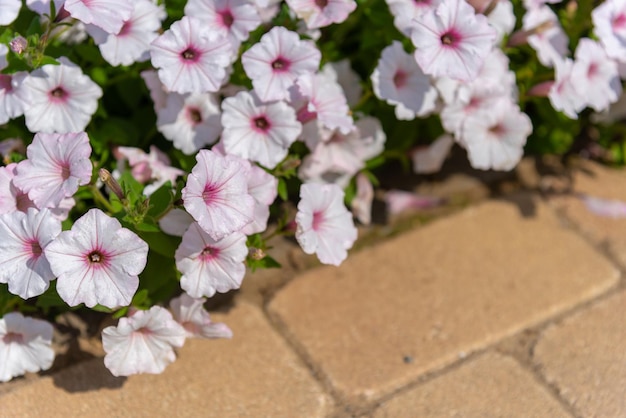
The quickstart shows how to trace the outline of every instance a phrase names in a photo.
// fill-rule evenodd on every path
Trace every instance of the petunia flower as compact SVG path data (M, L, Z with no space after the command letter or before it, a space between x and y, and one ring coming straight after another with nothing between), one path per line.
M195 222L192 216L182 209L175 208L171 210L159 220L159 226L164 233L174 236L182 237L191 224Z
M99 47L102 57L110 64L114 66L123 65L127 66L137 62L147 61L150 57L150 45L158 36L158 32L161 28L161 23L167 16L163 5L156 5L152 0L133 0L133 11L129 18L125 20L121 29L117 34L109 33L95 25L88 25L87 30Z
M151 45L151 60L153 65L159 69L158 76L169 91L180 93L187 93L216 92L226 79L227 73L226 69L232 62L233 51L232 46L226 37L211 30L201 19L185 16L179 21L175 22L160 36Z
M444 134L439 137L431 144L427 147L416 150L412 155L413 171L419 174L430 174L440 171L442 165L448 155L451 148L454 143L454 138L450 135Z
M527 10L523 18L523 24L522 29L532 33L528 38L528 44L536 51L538 60L545 66L550 67L554 66L556 62L562 60L568 53L568 38L561 26L556 15L549 6L544 5L539 8Z
M356 177L356 186L357 192L351 202L351 209L354 216L358 221L365 225L369 225L371 222L372 205L374 197L374 191L373 184L365 173L359 173Z
M182 191L182 196L186 210L213 239L218 240L234 232L238 231L253 220L254 200L247 190L247 169L238 159L228 155L223 156L208 150L200 150L196 156L197 163L193 168L188 177L186 186Z
M356 7L356 2L352 0L287 0L287 4L297 17L304 20L308 29L315 29L328 26L334 23L340 23L346 20L350 13L354 11Z
M0 25L4 26L9 25L16 19L18 15L21 8L22 4L21 0L0 0Z
M295 220L297 227L295 237L305 253L310 254L315 253L320 261L325 264L340 265L347 256L347 250L351 248L357 237L357 230L352 219L352 215L343 204L344 193L339 186L332 184L321 185L321 184L310 183L301 185L300 192L300 201L297 207L298 211Z
M415 21L411 39L416 48L414 55L417 62L425 74L436 76L446 76L463 81L471 81L476 77L486 57L492 48L497 32L488 24L487 19L484 15L476 15L474 9L464 0L445 0L434 10L428 11Z
M413 210L426 209L436 207L442 204L442 199L438 197L414 194L416 193L394 189L385 192L384 199L386 204L387 210L390 215L396 215L408 210Z
M151 144L149 153L145 153L142 149L130 147L117 147L113 152L118 155L118 169L122 159L126 158L131 168L131 172L134 178L141 183L146 183L151 182L143 190L144 195L148 196L159 188L169 180L174 185L178 177L184 175L184 171L172 166L169 157L163 152Z
M143 373L158 374L164 371L166 367L176 359L174 348L183 346L185 341L186 333L184 328L174 320L170 312L159 306L153 306L148 311L136 311L129 317L121 318L116 326L109 326L102 331L102 339L103 347L106 353L104 360L105 365L114 376L126 376Z
M129 305L139 284L138 276L143 270L147 261L148 245L133 232L123 227L117 219L109 217L99 209L91 209L75 222L70 230L64 231L43 250L51 268L57 277L57 290L62 299L72 307L82 303L89 307L93 307L98 304L111 308Z
M418 116L425 116L435 110L438 94L429 77L425 75L412 56L404 51L402 44L398 41L393 41L392 45L388 46L383 50L377 66L371 76L373 89L376 96L390 104L395 106L395 113L397 118L403 120L410 120Z
M222 104L223 112L221 121L223 126L222 141L226 153L256 161L269 168L273 168L284 159L291 144L297 139L301 132L302 126L296 119L296 113L290 106L283 102L262 103L255 94L243 91L232 97L225 99Z
M235 50L239 48L240 43L248 39L249 33L257 28L261 23L261 19L257 10L248 0L189 0L184 9L185 15L197 17L212 29L229 38Z
M344 59L339 61L326 63L319 72L323 74L329 79L331 79L340 85L345 95L349 106L353 106L357 105L362 95L361 79L357 73L351 68L351 64L349 59Z
M256 165L248 163L250 169L247 183L248 189L248 193L253 197L255 202L253 216L253 221L244 227L241 231L244 235L249 235L262 232L266 230L270 212L269 208L276 198L277 194L278 181L275 177Z
M179 297L175 298L170 301L170 309L175 320L184 327L188 337L215 338L232 338L232 332L226 324L222 323L215 323L211 321L210 314L204 309L205 298L194 298L183 292Z
M574 62L568 58L555 61L555 81L550 87L548 97L554 109L562 112L571 119L577 119L580 111L586 107L586 99L579 92L575 85L575 81L572 77L572 73Z
M159 78L157 71L153 70L143 70L140 74L144 81L149 91L151 99L152 99L155 112L156 114L161 109L165 107L169 91L167 89L163 84Z
M246 74L252 81L255 92L262 101L281 100L288 99L288 90L298 76L302 74L315 72L319 66L322 55L313 42L300 40L298 34L280 26L276 26L262 36L259 42L243 53L241 60Z
M48 261L42 250L61 232L61 222L51 215L47 208L40 212L31 208L25 213L17 211L0 216L0 257L0 282L8 284L9 291L25 299L40 295L49 287L49 282L56 277L51 270Z
M217 292L223 293L240 287L245 273L245 266L244 262L248 253L246 245L246 237L242 233L236 232L230 234L219 240L212 239L197 223L193 223L182 237L182 241L175 253L176 265L179 271L183 274L180 280L181 288L191 296L197 298L205 296L211 297Z
M385 0L391 13L394 17L394 24L398 30L409 38L413 29L415 20L420 18L425 12L435 9L442 0L422 0L418 1L410 0Z
M32 142L27 148L27 159L19 163L17 167L17 174L14 180L15 185L28 194L30 199L40 208L57 206L65 198L70 197L77 191L79 186L90 182L93 167L89 158L91 154L91 149L86 132L65 134L50 134L40 133L36 134Z
M22 87L26 95L27 104L24 109L24 113L27 127L31 132L59 133L78 132L83 131L90 121L98 106L98 100L103 94L102 89L87 76L83 74L80 68L62 56L59 60L61 65L47 64L34 71L24 79Z
M0 167L0 215L17 211L26 212L30 208L36 208L35 203L30 200L27 193L16 187L13 180L16 174L17 163L12 163L8 165Z
M608 56L614 59L622 62L626 62L626 1L622 0L608 0L599 4L592 12L592 19L595 33L604 47Z
M26 6L31 10L41 15L50 13L50 4L52 0L26 0ZM65 0L54 0L55 8L58 12L64 4Z
M46 321L25 317L20 312L12 312L4 315L0 320L0 368L0 382L6 382L27 372L36 372L49 369L53 362L55 356L54 351L51 347L53 331L53 326Z
M22 84L28 73L24 72L18 72L11 74L0 74L0 124L6 123L9 119L13 119L23 115L26 104Z
M222 131L221 118L221 113L216 95L209 93L199 93L183 95L176 93L171 93L167 96L166 105L157 112L157 128L165 137L173 142L175 147L190 156L205 146L214 143L219 137Z
M118 34L126 21L130 19L133 9L133 2L130 0L66 0L63 7L74 18L86 24L93 24L112 34Z

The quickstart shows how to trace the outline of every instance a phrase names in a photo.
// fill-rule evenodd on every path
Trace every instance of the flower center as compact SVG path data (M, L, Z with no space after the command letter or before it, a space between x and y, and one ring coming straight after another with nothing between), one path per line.
M9 75L0 74L0 89L4 89L6 93L7 92L11 92L13 90L12 83L12 77Z
M324 9L328 4L328 0L315 0L315 4L321 9Z
M203 193L202 194L203 201L208 205L215 201L218 194L219 189L215 185L209 184L207 184L204 189Z
M589 67L587 72L587 76L589 79L594 78L594 77L598 72L598 65L594 62L595 63L591 63Z
M194 62L198 61L200 53L195 49L191 47L189 47L180 54L180 55L185 61Z
M51 90L49 94L53 100L61 100L65 99L68 95L68 94L63 88L59 86L52 90Z
M70 176L71 173L69 165L66 163L62 164L61 165L61 176L63 180L67 180Z
M24 337L22 334L14 332L7 332L3 337L3 343L7 344L16 342L14 343L23 344L24 342Z
M29 199L27 194L19 191L16 195L16 207L19 211L24 212L26 212L28 208L34 207L34 206L33 202Z
M441 39L442 44L448 46L453 46L458 42L459 38L457 34L452 31L451 31L442 35L440 39Z
M256 117L253 121L254 125L257 129L265 132L269 130L270 126L270 124L268 120L267 120L265 116L258 116L260 117Z
M273 61L271 65L274 70L281 71L287 71L289 66L289 61L281 57L279 57Z
M29 249L31 253L35 258L39 257L42 253L42 249L38 241L34 240L27 242L28 248Z
M103 254L99 251L95 250L88 254L87 258L89 262L94 263L103 263L105 258L104 254Z
M132 27L132 21L129 20L129 21L124 22L124 23L120 31L116 36L122 36L126 35L131 31Z
M620 14L613 20L612 25L615 30L624 28L626 25L626 14L622 13L623 14Z
M219 253L219 249L214 247L206 246L202 251L200 254L200 259L203 261L207 261L213 259L217 257Z
M324 219L324 215L322 211L315 211L313 214L313 219L312 226L313 230L318 231L323 223Z
M505 132L505 128L504 126L500 124L496 124L496 125L490 128L489 131L492 134L499 139L503 136Z
M393 82L396 88L401 88L405 86L406 85L407 77L407 73L401 70L398 70L395 74L393 78Z
M202 122L202 115L199 109L194 107L190 107L189 109L188 107L187 113L189 120L195 125L196 125Z
M223 25L229 28L231 27L234 21L234 18L230 10L224 10L219 12L218 13L222 20Z

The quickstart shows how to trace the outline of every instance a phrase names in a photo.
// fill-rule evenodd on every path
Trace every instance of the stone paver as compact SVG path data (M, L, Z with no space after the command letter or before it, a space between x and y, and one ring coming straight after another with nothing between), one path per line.
M218 417L222 418L259 417L324 417L331 407L331 401L301 362L269 325L259 309L247 303L240 303L226 314L213 315L213 320L227 322L236 336L231 340L188 340L180 351L178 360L167 368L163 374L133 376L126 379L113 377L104 367L101 359L86 362L61 372L53 377L44 377L31 384L20 387L0 397L0 417L40 418L71 417Z
M411 382L424 373L450 364L463 355L541 321L606 291L618 281L619 271L575 233L564 229L548 207L529 195L520 195L509 201L491 201L354 254L340 268L326 267L309 271L286 285L268 305L268 312L323 378L341 398L352 403L376 399Z
M373 418L406 418L410 417L431 418L447 417L480 418L572 418L547 390L537 382L529 372L523 369L512 358L494 353L487 353L462 365L457 369L397 396L384 404L373 414Z
M593 306L566 319L563 323L551 326L540 339L534 351L534 357L548 381L557 387L561 395L584 417L621 418L626 417L626 292L621 292L597 303Z
M590 239L594 242L605 247L620 265L626 268L626 218L617 219L598 216L588 210L580 197L576 195L558 195L551 199L551 203L556 207L570 220ZM581 167L573 173L573 191L578 194L586 194L596 197L626 201L626 172L622 170L617 170L598 165L590 162L581 162Z

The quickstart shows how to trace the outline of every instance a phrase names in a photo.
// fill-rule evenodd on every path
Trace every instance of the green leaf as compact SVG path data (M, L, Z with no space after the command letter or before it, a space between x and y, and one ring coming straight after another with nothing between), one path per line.
M124 316L128 313L129 307L123 307L114 313L112 316L113 319L118 319Z
M107 313L111 313L115 311L114 310L105 306L98 304L95 305L95 306L91 308L93 310L99 312Z
M152 251L148 254L148 259L146 267L140 275L139 291L137 295L143 291L147 292L151 303L157 303L171 298L179 289L178 273L176 269L173 258L163 256ZM138 304L145 303L140 300ZM136 296L139 298L143 296Z
M151 232L160 232L160 228L156 225L153 223L145 222L144 222L134 225L135 227L138 231ZM146 220L144 217L144 221Z
M52 281L49 288L41 295L37 296L37 300L35 305L43 310L46 315L52 308L69 308L65 301L63 301L56 291L56 281Z
M288 190L286 181L282 178L278 178L278 186L277 191L279 196L283 201L287 201L288 199Z
M170 208L174 198L172 191L172 184L168 181L151 194L149 198L150 209L148 211L148 215L152 216L155 219L159 219L168 212Z
M266 255L265 257L259 260L253 259L248 257L246 262L249 268L253 271L257 269L266 268L279 268L282 266L277 261L270 256Z
M60 62L54 58L49 56L43 56L43 57L40 62L40 66L51 64L49 65L60 65Z
M174 237L161 232L136 231L137 233L143 240L147 242L151 250L163 256L168 257L173 259L175 252L181 241L181 237Z

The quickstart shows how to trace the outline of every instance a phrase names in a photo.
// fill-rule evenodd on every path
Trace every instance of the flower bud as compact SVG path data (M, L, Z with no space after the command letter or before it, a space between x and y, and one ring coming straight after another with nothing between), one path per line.
M109 171L103 168L99 169L99 177L102 182L106 185L109 190L113 193L122 201L126 198L119 183L114 179Z
M10 41L9 44L10 48L13 52L17 54L21 54L25 51L28 46L28 42L24 37L20 36L18 36Z

